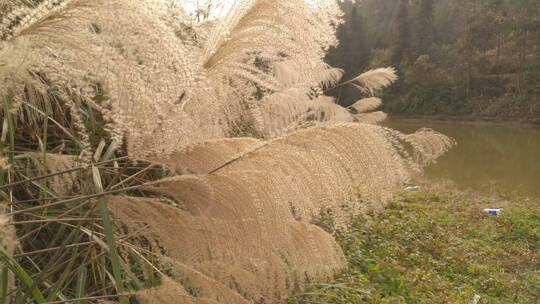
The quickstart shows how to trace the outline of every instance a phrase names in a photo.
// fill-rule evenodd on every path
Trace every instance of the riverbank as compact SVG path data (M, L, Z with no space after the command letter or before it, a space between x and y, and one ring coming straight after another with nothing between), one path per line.
M536 303L540 297L540 202L527 200L508 201L506 197L496 196L479 196L475 194L435 189L402 195L389 205L384 212L352 219L347 232L336 232L336 237L346 254L350 266L332 281L315 283L307 290L291 299L290 304L311 303L467 303ZM482 213L483 208L505 207L501 216L489 216Z

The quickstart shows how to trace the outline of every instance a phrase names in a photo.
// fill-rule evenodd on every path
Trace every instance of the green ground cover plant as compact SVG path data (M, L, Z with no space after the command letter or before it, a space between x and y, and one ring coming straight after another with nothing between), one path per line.
M348 268L331 283L315 283L305 292L291 299L290 303L499 303L537 303L540 299L540 209L538 204L528 199L517 198L510 202L498 197L483 197L456 192L442 192L422 191L402 195L387 207L385 212L354 218L345 232L336 232L337 239L344 250L349 264ZM504 207L504 212L499 216L489 216L482 213L483 209L495 205Z

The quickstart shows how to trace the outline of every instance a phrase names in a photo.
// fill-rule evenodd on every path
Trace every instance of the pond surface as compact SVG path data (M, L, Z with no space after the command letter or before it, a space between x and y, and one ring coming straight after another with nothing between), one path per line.
M426 176L431 180L450 180L459 188L464 190L469 189L492 193L496 192L521 194L540 199L540 128L525 128L475 124L449 123L441 123L414 121L415 122L392 119L384 124L403 132L410 133L425 126L457 139L458 144L454 149L440 159L438 163L426 169Z

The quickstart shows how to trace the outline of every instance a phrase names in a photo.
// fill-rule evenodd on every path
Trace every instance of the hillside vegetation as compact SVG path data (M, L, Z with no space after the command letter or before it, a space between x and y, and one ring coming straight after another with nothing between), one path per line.
M358 73L373 66L390 65L398 68L401 79L387 96L386 110L394 114L454 116L464 118L491 118L540 122L540 2L533 0L421 0L417 1L399 0L365 0L356 2L344 1L341 5L346 13L345 22L338 30L340 45L329 53L327 60L330 64L346 69L346 76ZM356 92L342 89L341 103L346 105L356 99Z

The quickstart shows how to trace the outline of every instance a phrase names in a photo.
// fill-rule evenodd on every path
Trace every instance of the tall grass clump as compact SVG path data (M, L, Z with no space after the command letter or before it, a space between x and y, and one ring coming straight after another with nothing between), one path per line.
M0 224L14 229L14 240L2 245L2 303L87 303L109 300L127 303L131 297L151 304L154 298L169 304L184 298L186 303L221 303L280 302L312 278L327 276L344 266L343 254L331 236L311 223L314 215L331 208L342 225L345 212L355 213L384 204L393 193L454 144L452 140L430 129L409 136L375 124L383 118L377 93L397 79L394 68L370 70L349 81L341 81L342 72L323 62L326 50L337 43L334 32L342 17L335 1L238 0L228 16L203 23L192 20L178 3L165 0L131 1L106 1L60 0L28 1L4 0L0 20L0 114L2 118L0 193L4 212ZM355 85L365 97L350 108L341 107L325 93L344 85Z
M17 237L13 234L1 235L4 247L1 252L3 271L8 270L8 287L3 286L2 303L18 303L30 300L40 303L61 302L79 299L119 299L126 303L121 296L127 288L134 290L146 287L143 282L151 282L143 270L152 265L146 257L152 252L150 248L128 247L131 236L120 232L120 227L111 220L107 206L107 199L103 194L134 191L147 181L166 175L163 168L147 163L135 163L125 157L119 156L104 160L106 148L103 141L99 143L90 159L85 159L84 148L77 143L85 139L80 138L74 122L62 125L53 117L40 117L44 112L33 112L31 107L27 113L37 124L31 125L16 113L4 110L3 114L6 120L7 139L2 146L2 153L6 158L2 173L2 204L6 212L1 223L9 228L1 233L16 231ZM89 125L91 119L99 120L85 108L84 125ZM65 114L67 122L71 120L70 114ZM44 107L61 106L48 104Z

